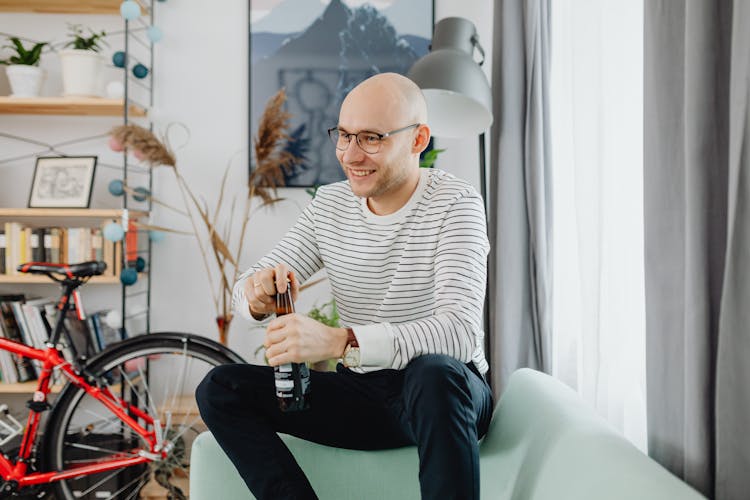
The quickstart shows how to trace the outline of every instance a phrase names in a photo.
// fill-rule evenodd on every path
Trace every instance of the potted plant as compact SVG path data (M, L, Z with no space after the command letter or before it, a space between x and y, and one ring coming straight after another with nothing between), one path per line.
M44 75L44 70L38 67L40 61L42 49L48 43L44 42L35 44L31 49L27 49L18 37L11 37L7 39L13 44L4 47L15 51L15 54L4 60L0 60L0 64L9 65L6 71L10 84L13 97L35 97L39 95Z
M59 53L62 67L63 91L63 96L99 96L99 92L101 71L104 66L104 57L100 54L106 33L102 31L98 33L86 27L87 33L82 25L70 25L69 30L70 40Z

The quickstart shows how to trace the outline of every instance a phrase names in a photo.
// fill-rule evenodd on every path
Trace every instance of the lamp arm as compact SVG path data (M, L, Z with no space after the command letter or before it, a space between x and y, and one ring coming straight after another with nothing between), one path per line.
M472 44L478 49L482 59L479 63L478 61L479 66L482 66L485 60L485 53L483 48L479 42L479 40L478 35L474 34L473 36L472 34L471 40Z

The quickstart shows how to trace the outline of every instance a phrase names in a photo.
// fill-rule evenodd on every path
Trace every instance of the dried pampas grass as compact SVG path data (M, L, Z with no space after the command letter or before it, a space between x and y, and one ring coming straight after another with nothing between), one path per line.
M144 128L134 124L115 126L110 132L110 135L113 140L118 142L120 146L132 151L139 160L146 161L152 166L158 166L162 165L176 167L176 161L173 153L166 142L160 140L150 131Z
M291 114L283 110L283 106L286 100L286 95L284 89L280 89L268 102L259 122L258 132L253 142L255 155L256 165L249 178L249 184L252 194L258 195L267 203L273 202L269 190L286 185L284 174L290 172L297 158L283 148L283 144L291 139L287 132L288 124Z
M287 98L283 88L270 99L260 121L254 144L256 167L250 175L245 198L245 209L235 253L230 244L230 234L235 211L233 201L230 208L225 207L225 188L231 161L225 170L215 211L211 214L205 203L194 193L177 167L175 157L166 140L160 140L151 131L134 124L118 126L111 130L110 145L116 152L126 148L140 160L148 162L152 167L163 165L171 166L187 210L183 211L165 204L148 194L149 199L189 218L200 249L217 315L220 341L225 344L232 317L231 305L232 287L242 270L238 266L248 228L252 198L261 197L264 206L276 202L275 189L285 185L285 176L299 159L283 147L292 139L287 132L290 114L282 109ZM229 212L229 218L220 224L219 218L222 211Z

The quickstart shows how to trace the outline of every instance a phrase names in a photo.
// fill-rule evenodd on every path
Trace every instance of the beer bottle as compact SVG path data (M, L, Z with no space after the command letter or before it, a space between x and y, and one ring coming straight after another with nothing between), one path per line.
M290 363L274 367L276 394L280 410L284 412L298 411L308 409L310 402L310 376L309 369L305 363ZM276 293L276 317L295 312L291 294L291 286L288 281L286 293Z

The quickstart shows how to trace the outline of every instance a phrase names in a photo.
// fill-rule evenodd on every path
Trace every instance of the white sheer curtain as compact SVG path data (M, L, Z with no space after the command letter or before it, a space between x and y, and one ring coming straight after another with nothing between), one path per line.
M554 0L552 14L552 38L551 101L554 209L553 304L553 373L580 393L610 422L638 447L646 451L645 334L643 232L643 3L635 0Z

